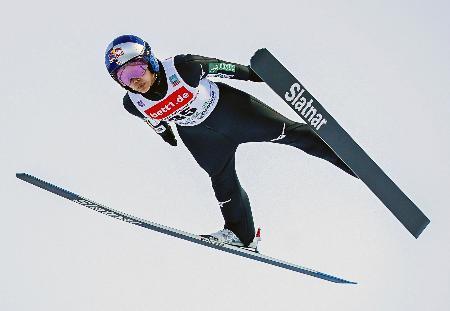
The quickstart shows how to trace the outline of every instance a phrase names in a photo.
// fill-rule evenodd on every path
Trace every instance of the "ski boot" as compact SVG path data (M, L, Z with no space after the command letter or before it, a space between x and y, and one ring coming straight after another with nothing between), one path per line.
M257 247L258 243L261 239L260 234L260 228L258 228L256 235L254 239L248 246L244 246L244 245L241 241L231 230L227 229L223 229L211 234L205 235L200 235L201 237L206 238L211 241L215 243L225 244L237 247L258 253Z

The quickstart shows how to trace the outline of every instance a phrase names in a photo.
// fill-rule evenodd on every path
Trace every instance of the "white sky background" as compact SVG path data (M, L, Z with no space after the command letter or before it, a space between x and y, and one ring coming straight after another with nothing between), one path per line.
M9 3L0 14L1 37L0 192L1 199L0 236L0 310L231 310L447 310L450 306L450 237L449 222L450 94L450 29L448 1L279 1L264 4L258 1L209 1L59 2ZM247 64L256 49L265 47L274 53L433 222L416 241L361 181L354 180L324 161L310 157L293 148L266 143L241 145L237 154L238 175L251 200L256 224L263 228L261 252L360 283L352 286L335 284L199 246L106 217L16 179L15 172L27 172L109 206L146 219L194 233L216 232L223 224L208 178L181 142L174 149L122 108L123 90L108 77L103 62L104 48L113 37L130 32L148 39L160 59L187 52ZM292 119L300 119L266 85L247 82L225 81L252 94Z

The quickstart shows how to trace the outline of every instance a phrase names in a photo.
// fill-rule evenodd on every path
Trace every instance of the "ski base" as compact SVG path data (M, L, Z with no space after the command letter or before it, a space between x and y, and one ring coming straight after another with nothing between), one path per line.
M368 187L382 202L416 239L431 221L424 214L399 188L366 153L323 107L289 71L266 49L259 49L251 59L251 67L264 82L292 108L325 143L330 146L341 159Z

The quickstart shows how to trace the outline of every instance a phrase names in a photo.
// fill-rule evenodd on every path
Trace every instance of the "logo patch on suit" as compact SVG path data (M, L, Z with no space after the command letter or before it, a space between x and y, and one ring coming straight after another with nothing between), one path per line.
M144 111L146 114L153 119L162 120L166 119L171 116L177 113L181 109L189 103L193 98L193 93L186 89L186 87L182 86L171 94L166 98L155 105Z
M180 82L177 76L175 75L177 74L174 74L170 76L169 79L169 80L173 86L178 86L176 85L180 84Z

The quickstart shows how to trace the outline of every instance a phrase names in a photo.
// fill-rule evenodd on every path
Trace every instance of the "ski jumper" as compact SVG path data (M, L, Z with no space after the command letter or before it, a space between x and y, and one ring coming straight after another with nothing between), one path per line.
M295 122L283 116L251 95L223 83L214 83L207 78L218 77L260 82L260 78L249 67L216 59L187 54L176 56L160 62L160 71L155 82L145 95L128 91L123 100L124 108L133 115L143 119L166 141L173 144L174 138L168 122L174 122L180 137L197 162L209 176L225 222L224 228L232 230L246 246L250 244L255 236L255 231L249 198L240 184L235 168L235 151L240 144L248 142L270 142L293 146L309 154L326 160L353 176L353 172L345 165L327 144L326 144L305 124Z

